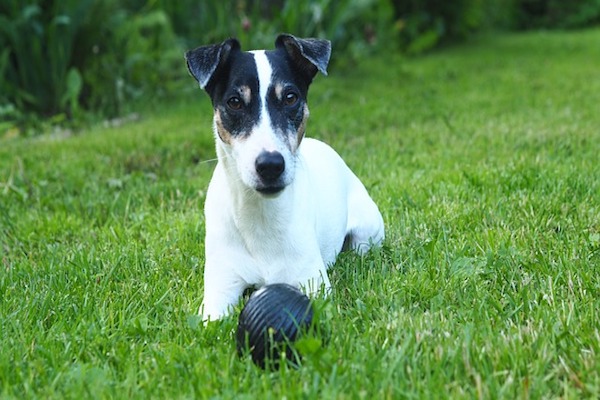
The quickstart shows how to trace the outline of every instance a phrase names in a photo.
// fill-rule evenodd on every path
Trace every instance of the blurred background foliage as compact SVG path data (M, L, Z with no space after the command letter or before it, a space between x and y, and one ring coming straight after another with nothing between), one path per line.
M161 101L180 92L189 82L183 58L184 50L203 44L219 42L230 36L239 37L244 48L271 48L276 34L283 32L331 39L335 50L333 64L350 66L360 58L373 53L394 51L414 55L466 39L483 30L570 29L591 26L600 23L600 0L237 0L1 0L0 5L0 135L39 131L40 123L79 125L91 120L115 118L132 112L136 104Z

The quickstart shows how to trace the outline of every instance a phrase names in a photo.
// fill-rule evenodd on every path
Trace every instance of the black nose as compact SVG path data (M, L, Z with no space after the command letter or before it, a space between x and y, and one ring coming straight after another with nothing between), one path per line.
M285 169L285 162L283 157L280 152L275 151L271 152L263 151L256 159L255 163L255 167L258 174L264 181L268 182L272 182L279 178Z

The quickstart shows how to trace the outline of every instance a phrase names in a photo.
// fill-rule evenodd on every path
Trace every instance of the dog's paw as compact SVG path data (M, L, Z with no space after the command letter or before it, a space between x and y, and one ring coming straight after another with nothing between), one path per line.
M201 318L202 322L205 326L212 322L216 322L221 320L228 315L227 308L223 310L217 310L213 308L207 306L203 303L199 308L198 312L198 316Z
M328 277L326 272L322 272L318 277L313 277L308 279L304 282L299 285L300 289L309 297L327 297L331 290L331 285Z

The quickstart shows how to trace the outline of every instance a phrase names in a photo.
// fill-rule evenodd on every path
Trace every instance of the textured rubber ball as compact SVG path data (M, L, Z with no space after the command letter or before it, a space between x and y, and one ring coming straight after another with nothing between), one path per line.
M290 361L295 364L299 355L293 348L293 343L302 332L310 328L313 317L313 309L309 298L293 286L285 284L271 284L263 287L252 294L240 314L236 336L238 354L242 356L249 352L254 362L262 368L269 367L278 368L283 354Z

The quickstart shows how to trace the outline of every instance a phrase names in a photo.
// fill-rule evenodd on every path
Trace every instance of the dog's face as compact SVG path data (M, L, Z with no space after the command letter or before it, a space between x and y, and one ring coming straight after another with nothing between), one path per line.
M274 195L280 192L293 181L297 150L304 135L308 116L307 97L308 88L317 71L324 72L331 52L329 42L315 39L299 39L289 35L280 35L276 42L276 51L241 52L238 41L231 39L219 45L207 46L190 51L186 55L189 70L211 97L214 110L214 129L228 162L232 162L239 178L245 186L265 195Z

